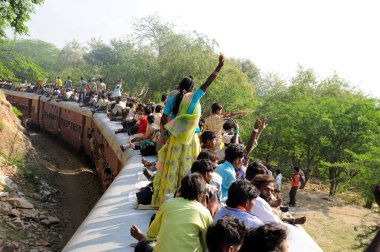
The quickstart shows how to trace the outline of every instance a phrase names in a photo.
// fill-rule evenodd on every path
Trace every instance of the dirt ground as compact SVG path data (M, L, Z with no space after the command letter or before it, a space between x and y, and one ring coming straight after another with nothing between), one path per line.
M39 168L40 174L48 183L59 191L57 202L58 207L55 211L57 217L61 219L61 223L62 229L61 233L62 237L55 245L56 248L63 248L74 233L91 210L102 194L96 173L90 167L86 160L73 151L60 140L44 133L33 132L29 132L29 137L42 162L46 164Z
M363 247L358 246L360 243L356 239L359 234L363 234L364 230L364 226L368 227L372 225L380 225L380 216L379 209L370 210L349 202L347 199L353 200L358 196L352 193L337 194L332 201L327 200L328 191L323 187L316 184L307 184L306 188L297 192L297 206L290 209L294 216L298 217L303 216L307 216L307 221L303 226L304 228L324 251L328 252L343 251L363 251ZM281 196L287 202L289 198L288 194L289 188L285 186Z

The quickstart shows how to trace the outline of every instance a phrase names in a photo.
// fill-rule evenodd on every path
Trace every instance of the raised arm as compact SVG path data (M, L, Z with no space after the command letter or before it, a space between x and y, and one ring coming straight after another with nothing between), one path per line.
M245 151L247 155L256 147L257 147L259 138L263 130L266 128L267 124L265 120L257 119L256 120L254 126L252 130L251 135L248 141Z
M215 70L214 71L207 79L205 83L201 85L200 89L201 89L205 92L211 84L215 79L222 68L224 64L224 56L222 53L219 57L219 63Z

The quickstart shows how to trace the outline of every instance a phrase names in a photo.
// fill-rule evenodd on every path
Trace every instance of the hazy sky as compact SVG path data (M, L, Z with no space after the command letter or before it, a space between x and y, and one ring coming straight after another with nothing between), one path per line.
M30 37L50 42L60 47L73 39L83 43L94 37L107 40L131 33L131 22L137 18L141 18L153 14L158 14L163 20L173 22L183 30L191 31L195 30L217 40L221 51L229 56L249 58L264 72L279 72L285 79L294 76L298 64L308 68L313 68L321 78L332 75L335 70L339 75L369 94L380 97L380 75L377 70L380 66L380 20L378 1L324 0L267 0L263 1L249 0L245 1L203 0L182 1L176 0L45 0L44 6L38 7L29 24Z

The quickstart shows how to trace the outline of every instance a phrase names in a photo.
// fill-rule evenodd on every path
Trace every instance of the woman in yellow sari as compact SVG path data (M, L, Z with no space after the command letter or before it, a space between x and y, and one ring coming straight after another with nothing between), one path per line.
M222 68L224 64L224 55L219 55L219 63L214 72L208 77L206 81L200 88L193 92L194 85L194 81L192 77L186 77L180 82L177 95L171 97L167 100L163 115L161 119L161 124L165 129L169 131L170 135L166 144L162 148L158 154L157 170L158 170L153 182L154 189L154 193L152 197L152 205L159 207L163 202L166 194L173 194L178 187L182 178L187 175L193 163L196 159L200 151L200 145L197 133L200 133L198 126L199 119L201 115L201 109L200 100L208 88L215 79ZM173 119L168 123L169 116Z

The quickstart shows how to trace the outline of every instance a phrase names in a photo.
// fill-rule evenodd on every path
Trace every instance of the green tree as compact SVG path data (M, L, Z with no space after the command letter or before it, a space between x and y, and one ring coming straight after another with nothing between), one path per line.
M29 81L36 82L40 80L46 80L47 74L41 67L31 60L20 54L12 51L0 51L0 68L4 67L4 70L0 70L2 72L8 73L8 77L10 79L16 81L22 81L26 80ZM7 79L7 77L3 78Z
M41 5L45 0L2 0L0 3L0 41L6 37L6 29L11 29L17 34L27 34L28 30L27 26L25 24L30 18L30 14L34 12L35 8L35 5Z

